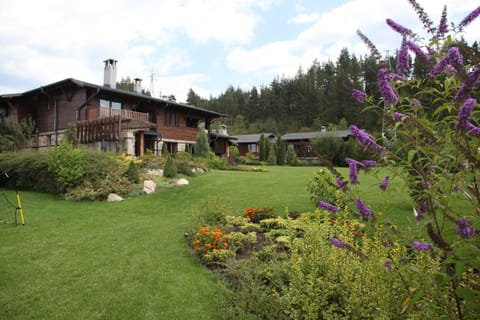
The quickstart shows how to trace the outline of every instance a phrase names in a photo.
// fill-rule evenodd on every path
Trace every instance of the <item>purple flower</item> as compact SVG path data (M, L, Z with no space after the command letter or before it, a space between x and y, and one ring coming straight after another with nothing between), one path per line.
M338 239L330 237L329 240L330 243L336 247L341 248L342 248L342 249L346 247L346 246L343 242Z
M475 137L480 138L480 128L475 126L470 122L468 120L467 125L467 133Z
M379 89L386 104L390 105L393 104L398 101L398 98L396 94L390 85L390 84L387 78L386 72L384 68L380 68L378 71L377 76L378 81Z
M466 129L468 120L472 113L474 107L476 103L476 99L470 98L465 101L460 110L457 116L457 126L456 124L457 129Z
M363 166L363 168L366 168L377 167L377 162L373 160L362 160L361 162Z
M480 77L480 67L477 67L476 69L469 74L467 78L458 91L454 98L456 100L462 100L468 98L469 94L473 87L479 79Z
M448 56L446 56L442 58L427 75L432 78L439 74L445 69L448 64L449 60Z
M449 53L448 56L450 64L457 65L463 65L463 59L458 48L456 47L452 47L449 49Z
M459 27L460 30L464 27L471 23L479 14L480 16L480 6L474 10L466 17L460 22Z
M351 183L353 184L357 184L359 183L358 178L358 166L359 164L362 165L361 163L355 160L349 158L345 158L345 162L349 165L349 178Z
M358 102L363 103L368 96L366 93L357 89L352 89L352 95Z
M457 185L454 185L452 190L454 191L452 192L458 192L460 189L461 188L460 185L456 184Z
M396 67L397 71L405 74L408 73L409 69L409 61L408 48L405 37L403 37L402 43L399 52L398 51L397 62Z
M353 137L363 146L368 149L372 152L377 152L381 157L385 156L386 152L386 150L376 143L374 139L371 135L352 124L352 125L349 126L350 133L351 132Z
M456 233L465 239L469 239L472 238L475 234L476 233L476 229L474 227L470 226L468 221L464 218L461 218L457 221L456 226Z
M412 244L412 248L416 250L423 251L427 251L431 249L432 245L428 243L418 241L414 241Z
M347 190L347 185L345 181L340 177L336 177L336 181L337 185L340 189L345 190L343 191Z
M385 176L387 177L383 178L379 186L379 188L383 191L384 191L388 188L389 182L389 176Z
M420 107L422 106L420 101L417 99L415 98L411 100L409 104L409 105L413 107L414 106Z
M394 121L400 121L406 119L404 120L409 120L410 118L411 117L402 113L396 112L394 112L393 117Z
M329 203L322 201L318 201L317 204L320 207L329 211L333 213L337 213L339 209L338 207Z
M419 204L418 211L420 214L425 213L426 213L428 209L428 205L426 200L423 200L419 201Z
M446 4L443 9L441 19L439 25L437 29L437 37L442 36L448 32L447 17L447 9Z
M403 82L407 80L406 78L402 76L395 73L389 73L386 75L387 79L392 79L394 81L398 81Z
M386 19L386 23L394 30L402 35L409 35L413 33L411 29L406 28L401 25L390 19Z
M356 199L355 203L358 210L359 210L363 217L368 218L374 215L373 214L373 213L366 205L361 199Z
M412 41L407 41L406 43L409 49L413 51L417 56L421 57L426 61L428 61L429 60L427 54L423 52L421 48L415 43Z

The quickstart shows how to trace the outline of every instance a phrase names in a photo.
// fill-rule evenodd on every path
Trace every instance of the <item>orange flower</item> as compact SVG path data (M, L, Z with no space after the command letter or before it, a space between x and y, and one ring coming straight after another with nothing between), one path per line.
M193 249L197 252L200 252L201 250L201 248L200 247L196 247Z
M223 245L226 249L228 247L228 243L227 242L223 242Z

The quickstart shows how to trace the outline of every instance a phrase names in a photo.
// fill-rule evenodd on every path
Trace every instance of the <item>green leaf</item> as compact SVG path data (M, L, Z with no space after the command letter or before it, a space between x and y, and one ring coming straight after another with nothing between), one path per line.
M411 163L417 151L415 150L409 150L408 153L408 162Z

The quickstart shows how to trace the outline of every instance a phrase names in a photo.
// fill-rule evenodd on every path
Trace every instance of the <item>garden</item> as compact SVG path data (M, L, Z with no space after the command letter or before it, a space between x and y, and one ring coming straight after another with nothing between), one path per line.
M480 133L479 112L480 57L461 38L462 32L480 13L480 6L456 25L447 23L446 7L437 27L415 1L410 1L431 39L421 39L411 30L389 19L386 24L399 35L400 46L394 68L385 63L377 72L379 96L362 88L351 88L359 109L378 112L383 120L382 131L373 135L350 123L349 129L356 143L363 150L361 159L353 155L342 159L346 167L334 167L325 156L318 154L323 167L281 166L256 167L235 165L223 159L207 156L202 159L185 154L158 156L148 154L140 160L106 154L93 155L66 141L49 153L32 155L28 153L0 154L0 166L10 174L0 180L10 190L2 190L0 237L0 315L6 319L112 319L480 319L480 181ZM8 217L12 212L9 200L15 197L14 187L33 190L22 192L26 225L14 227ZM138 186L152 168L163 168L167 175L156 179L162 187L153 194L143 195ZM409 75L410 53L426 68L422 77ZM74 200L100 200L112 190L128 197L119 203ZM379 62L383 61L378 49L362 32L357 32ZM170 181L180 174L193 182L185 187L173 187ZM196 174L191 169L199 167L208 173Z

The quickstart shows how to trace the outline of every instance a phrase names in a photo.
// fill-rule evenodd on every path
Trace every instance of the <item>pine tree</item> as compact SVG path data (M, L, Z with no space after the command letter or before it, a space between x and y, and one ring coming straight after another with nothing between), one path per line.
M205 158L209 158L210 154L210 150L208 138L206 133L205 132L205 126L202 122L199 126L199 130L197 136L195 145L194 150L194 154L197 156Z

